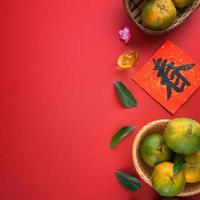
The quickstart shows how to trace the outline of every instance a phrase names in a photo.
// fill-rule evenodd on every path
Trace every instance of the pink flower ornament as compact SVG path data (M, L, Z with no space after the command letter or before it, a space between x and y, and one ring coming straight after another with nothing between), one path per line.
M128 27L124 27L124 29L120 30L119 30L118 34L119 32L120 39L124 41L126 43L128 43L129 42L131 38L130 29Z

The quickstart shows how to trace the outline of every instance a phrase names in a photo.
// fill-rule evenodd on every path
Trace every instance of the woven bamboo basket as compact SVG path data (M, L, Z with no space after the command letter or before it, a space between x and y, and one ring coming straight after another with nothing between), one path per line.
M151 178L152 172L153 170L146 164L142 161L139 155L139 147L141 142L144 137L152 133L153 132L162 132L167 124L170 120L166 119L162 119L164 120L160 120L154 121L144 126L137 134L134 140L132 148L132 156L134 165L137 172L140 176L146 183L152 187ZM200 181L199 183L191 184L186 184L186 185L183 192L178 195L178 196L182 197L187 196L191 196L200 193Z
M200 4L200 0L194 0L193 4L190 6L186 8L181 10L176 10L178 11L178 15L176 19L171 26L164 30L160 31L153 31L144 27L142 24L141 17L141 12L144 5L147 1L148 0L123 0L124 5L125 9L126 10L128 15L131 19L133 21L134 21L137 26L143 31L149 34L153 35L166 33L174 29L185 21L199 6Z

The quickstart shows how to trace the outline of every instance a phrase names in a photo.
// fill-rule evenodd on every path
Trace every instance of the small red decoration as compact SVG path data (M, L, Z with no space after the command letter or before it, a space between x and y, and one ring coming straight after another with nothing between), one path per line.
M200 85L200 66L197 64L178 47L173 43L171 41L167 40L152 57L141 69L138 73L133 76L133 80L134 80L146 91L162 105L173 114L183 105L192 94Z

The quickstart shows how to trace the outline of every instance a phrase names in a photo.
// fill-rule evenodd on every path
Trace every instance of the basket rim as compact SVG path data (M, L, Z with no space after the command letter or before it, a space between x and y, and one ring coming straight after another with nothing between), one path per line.
M154 125L160 124L167 123L171 121L171 119L162 119L158 120L152 121L143 126L137 133L133 142L132 149L132 158L134 166L136 170L136 171L142 179L145 182L151 187L153 187L150 179L146 175L139 165L137 161L138 161L137 156L137 152L136 150L138 145L139 145L138 143L140 139L141 134L151 126L156 126ZM180 197L192 196L197 194L200 193L200 186L199 188L192 191L187 192L183 192L178 195Z
M167 33L173 30L182 24L193 12L199 8L200 4L200 0L194 0L193 4L189 7L192 7L191 11L186 14L183 20L179 23L175 25L172 24L171 26L164 30L158 31L151 30L147 28L146 28L137 22L133 16L132 17L131 12L129 8L128 3L129 0L123 0L123 4L126 11L126 12L131 20L136 24L138 28L144 32L149 34L152 35L160 35L166 33Z

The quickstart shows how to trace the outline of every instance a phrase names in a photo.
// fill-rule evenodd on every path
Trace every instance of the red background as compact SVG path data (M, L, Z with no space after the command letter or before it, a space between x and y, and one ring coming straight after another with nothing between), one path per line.
M199 47L200 41L200 20L200 12L196 12L190 19L176 30L163 36L148 36L138 30L127 17L122 6L121 0L98 1L40 0L29 1L25 0L8 0L0 2L1 25L0 80L0 179L0 199L5 200L62 200L66 199L81 200L156 200L160 197L146 184L142 183L142 189L135 192L130 192L124 189L117 183L114 173L115 169L121 169L136 176L131 159L131 146L136 132L141 126L150 121L161 118L172 118L170 114L130 79L134 71L122 73L115 69L117 57L126 49L137 49L140 53L140 58L135 70L138 70L149 58L152 54L166 39L170 39L189 54L195 61L200 63ZM113 86L115 80L123 81L134 94L139 103L138 107L133 109L124 109L118 102ZM132 124L137 126L135 133L128 137L114 150L110 150L108 146L111 136L124 124ZM199 89L178 112L175 116L188 116L200 121L199 104ZM130 26L133 36L133 41L127 46L118 38L117 31L125 25ZM196 196L188 199L197 200L200 196Z

